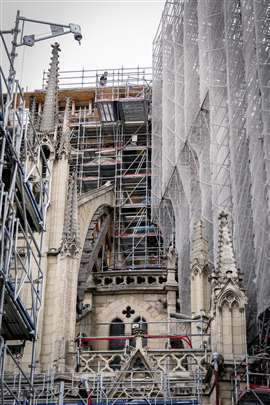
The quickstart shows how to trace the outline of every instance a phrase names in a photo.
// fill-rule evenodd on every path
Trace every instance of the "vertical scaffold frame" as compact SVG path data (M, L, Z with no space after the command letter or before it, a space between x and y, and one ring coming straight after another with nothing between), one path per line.
M50 200L50 180L51 174L41 142L35 119L35 105L34 101L30 112L25 105L24 92L16 76L15 61L17 54L17 48L24 45L33 46L35 42L70 33L74 33L75 39L79 41L80 27L73 24L72 26L58 25L58 34L52 30L52 35L37 39L33 36L23 36L25 23L27 22L50 25L52 29L52 24L44 21L31 20L21 16L18 10L13 30L0 32L0 40L8 68L8 73L1 65L0 70L0 208L0 391L1 404L9 397L14 404L33 403L35 399L34 378L36 365L35 360L38 324L38 316L42 301L43 274L41 264L43 237L46 225L46 215ZM6 35L12 35L11 52L6 39Z

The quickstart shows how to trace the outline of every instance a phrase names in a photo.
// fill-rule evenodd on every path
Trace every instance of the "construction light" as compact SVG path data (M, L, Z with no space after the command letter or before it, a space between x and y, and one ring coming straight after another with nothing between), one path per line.
M0 31L0 34L9 34L13 35L13 41L12 43L14 48L21 46L33 46L37 42L38 42L71 33L74 34L74 39L80 43L82 38L81 29L79 25L71 23L68 25L61 24L57 24L50 22L36 20L20 16L20 12L17 10L15 25L14 29L7 31ZM26 22L41 24L49 26L51 31L50 35L43 36L43 37L36 38L34 34L28 35L23 35L24 28ZM21 32L21 41L17 42L18 32ZM20 22L22 22L22 27L23 28L19 29Z

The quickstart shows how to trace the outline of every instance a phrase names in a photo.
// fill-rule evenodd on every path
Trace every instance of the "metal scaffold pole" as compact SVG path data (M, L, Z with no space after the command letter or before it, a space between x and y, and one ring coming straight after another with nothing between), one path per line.
M43 234L46 224L46 212L49 202L50 169L46 162L34 116L25 106L24 93L16 76L15 61L18 54L18 48L22 46L32 46L38 41L52 38L69 33L73 33L77 40L81 40L80 27L73 25L58 25L58 32L45 37L36 39L34 35L23 35L26 22L51 25L55 24L25 18L17 11L14 28L8 31L0 31L0 39L9 68L7 77L0 66L0 101L0 142L1 152L0 167L1 207L0 252L1 256L0 279L1 288L0 303L0 337L1 341L0 356L1 399L21 403L26 400L32 405L35 400L34 378L35 370L35 356L37 335L38 317L42 299L43 272L41 265ZM26 370L22 365L20 359L24 355L31 357ZM11 51L5 38L11 34ZM40 162L43 162L45 169L43 171Z

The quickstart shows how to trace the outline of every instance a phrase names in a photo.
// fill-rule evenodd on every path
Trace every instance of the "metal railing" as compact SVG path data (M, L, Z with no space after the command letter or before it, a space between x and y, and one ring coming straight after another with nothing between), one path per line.
M152 67L142 67L138 66L134 68L124 68L124 67L112 69L103 69L91 70L87 69L64 71L59 71L59 85L60 89L77 88L103 88L107 87L112 88L116 87L119 88L129 86L137 86L149 84L152 79ZM45 89L48 72L44 70L43 74L42 85L42 89ZM105 80L101 81L105 72Z

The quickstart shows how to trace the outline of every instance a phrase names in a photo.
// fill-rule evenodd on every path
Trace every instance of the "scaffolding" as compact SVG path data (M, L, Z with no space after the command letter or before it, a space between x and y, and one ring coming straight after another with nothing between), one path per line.
M3 405L7 400L13 404L32 404L36 402L34 381L36 372L36 360L39 314L42 302L43 274L41 260L43 253L43 244L47 210L50 203L51 175L51 163L46 155L46 148L42 143L36 116L36 105L33 99L26 109L26 98L16 74L15 63L18 47L23 46L33 46L36 42L73 32L76 41L81 39L80 26L73 24L56 26L48 22L34 20L24 17L17 11L14 28L10 30L0 31L0 39L2 56L7 68L0 65L0 253L0 400ZM26 22L49 25L52 33L46 36L24 35ZM11 42L5 40L6 36L11 36Z
M60 72L59 83L61 101L66 96L70 96L73 101L71 115L71 141L72 151L70 161L70 170L77 172L78 190L81 195L91 190L97 189L109 183L113 185L116 200L113 215L113 260L108 270L159 268L164 267L164 255L161 234L159 228L151 222L151 72L150 68L132 68L110 69L106 70L106 84L100 83L103 70L94 71ZM64 108L64 103L60 102L60 117ZM39 99L40 94L36 91L33 96ZM46 71L43 77L48 77Z
M134 87L149 84L152 79L152 67L140 67L139 64L136 68L130 68L124 67L112 69L98 69L94 70L86 69L70 71L59 71L60 79L59 87L63 89L94 88L98 88L98 94L106 92L107 88L113 90L108 92L109 96L116 100L124 90L126 96L129 96L130 91L132 92ZM48 76L48 71L44 71L42 81L42 89L45 89ZM107 73L105 83L104 81L104 86L100 85L100 79L105 73Z
M50 168L45 157L32 113L26 109L23 91L15 76L13 62L9 55L4 37L1 33L2 46L10 62L10 73L7 79L1 67L0 74L0 145L1 151L0 170L1 226L0 249L1 258L0 279L1 290L0 295L0 324L1 334L0 357L0 367L1 373L0 392L1 404L6 398L6 392L10 393L13 403L22 403L23 398L30 401L33 399L33 382L35 370L35 355L39 309L41 305L43 276L41 265L43 234L45 229L46 215L49 202L50 188ZM26 373L21 361L23 352L28 355L30 371ZM24 385L24 393L19 389L20 385ZM16 375L16 380L11 381L11 375ZM17 390L13 389L15 383Z
M191 334L192 320L173 320L169 322L149 322L144 330L148 329L147 333L137 335L132 331L134 324L125 322L126 332L125 336L107 336L77 337L77 368L75 372L56 373L51 371L46 374L36 373L34 378L35 392L35 404L56 404L69 403L81 405L124 404L134 403L139 405L146 402L152 405L161 405L165 403L173 405L182 404L188 404L193 405L202 403L202 392L209 392L210 387L207 368L210 361L209 342L209 336L207 332L197 335ZM17 376L10 378L11 392L5 390L5 399L8 404L13 394L18 388ZM119 349L108 350L109 342L119 340L127 342ZM192 342L194 338L200 341L200 347L192 348ZM19 385L20 390L24 390L25 385L23 381ZM198 320L196 324L204 324L204 320ZM104 329L108 329L109 325L104 323ZM176 341L180 343L173 347ZM160 332L153 334L153 330Z
M234 371L231 378L232 380L232 403L237 404L253 403L254 404L264 404L269 402L270 396L270 359L268 354L263 352L252 356L248 356L240 362L234 364Z
M181 381L186 388L182 389L182 393L174 396L170 393L175 387L176 380L172 386L168 386L168 380L165 373L149 373L148 379L144 380L137 377L135 373L126 373L127 379L123 385L118 384L118 388L125 388L125 391L129 394L137 390L137 396L133 399L130 397L125 397L125 399L117 398L107 393L113 391L117 386L116 381L120 375L116 370L111 378L105 377L102 373L81 377L77 374L66 373L60 376L52 373L48 374L37 374L35 380L36 400L35 405L39 404L52 405L64 403L76 405L87 405L91 404L100 405L104 405L119 404L117 405L131 404L140 405L146 402L152 405L162 405L166 403L173 405L197 405L201 404L200 383L196 383L200 378L196 377L192 383L189 379L182 378Z
M237 262L243 274L245 285L248 291L248 309L249 341L254 340L256 316L260 318L260 330L265 334L269 327L269 224L269 104L267 99L269 92L269 3L250 0L218 0L214 2L191 0L183 1L167 0L153 46L153 95L152 200L152 218L163 230L166 244L172 239L171 228L167 226L169 217L175 222L175 242L179 256L179 273L181 306L183 312L189 312L189 269L190 245L194 224L202 218L205 222L206 236L209 242L210 261L214 267L217 262L217 218L221 209L232 213L233 236ZM261 342L267 340L259 338Z

